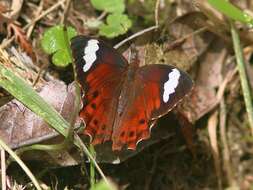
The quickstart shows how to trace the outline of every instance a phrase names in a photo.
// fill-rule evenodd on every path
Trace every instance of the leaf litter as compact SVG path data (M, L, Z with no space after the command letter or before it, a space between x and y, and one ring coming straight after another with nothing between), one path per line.
M195 82L195 86L190 95L172 112L158 121L157 125L152 132L152 138L148 141L141 143L139 148L136 152L124 151L119 154L112 153L110 149L110 142L96 147L97 159L102 165L103 172L122 188L127 189L220 189L232 187L243 189L250 189L253 183L252 158L252 138L249 131L239 80L236 72L234 55L231 49L231 41L226 24L221 27L207 12L207 6L198 1L200 6L196 7L188 1L176 1L170 2L161 0L158 14L160 26L158 30L143 34L130 42L136 44L142 64L153 64L157 63L172 64L190 73ZM68 120L68 114L73 108L73 91L69 91L73 77L71 68L64 69L51 65L51 57L41 57L41 47L39 42L42 34L50 27L59 24L64 16L62 7L66 6L66 1L58 4L49 0L43 0L41 13L48 12L39 19L33 17L41 4L37 1L23 1L22 9L16 12L15 16L8 18L2 13L11 9L7 7L1 6L0 22L1 34L0 39L2 44L7 39L16 38L16 42L10 42L5 46L11 61L8 67L36 88L44 99L48 101ZM16 100L3 99L7 97L6 92L0 89L1 94L0 99L3 103L0 109L0 137L6 141L12 148L19 148L36 142L50 144L54 144L63 140L47 124ZM82 173L80 168L89 166L83 162L84 159L74 147L55 154L36 151L24 153L23 157L29 163L34 161L48 165L46 166L61 167L55 170L49 168L48 175L56 175L58 179L63 179L57 189L62 189L67 186L76 189L87 189L89 181L86 174ZM99 28L89 28L87 23L101 16L92 6L89 2L72 1L66 20L67 24L76 28L78 34L93 35L98 35ZM136 1L132 3L125 3L128 16L135 19L130 32L135 33L155 23L154 16L155 9L152 1ZM249 47L252 41L249 30L241 24L241 35L243 44ZM233 1L240 7L249 11L253 5L251 1ZM252 73L252 49L248 48L246 60L248 64L248 72ZM34 26L29 41L25 35L26 29L23 28L34 20ZM8 169L8 176L18 180L18 174L14 175L12 164ZM53 182L45 175L40 179L49 186ZM190 136L181 129L189 126L193 126ZM113 40L114 44L127 37L126 35ZM127 55L126 47L121 47L120 51ZM40 169L39 165L31 167L35 171ZM7 35L8 27L14 32ZM25 185L26 181L19 180L18 182ZM28 58L23 56L24 52L28 53ZM195 146L192 152L190 146ZM38 82L32 83L39 77ZM226 122L221 123L222 117ZM251 77L249 84L253 84ZM30 64L21 64L28 61ZM77 120L76 126L81 122ZM220 106L226 104L225 108ZM83 137L85 142L89 141ZM33 54L37 59L33 59ZM218 128L223 128L223 132Z

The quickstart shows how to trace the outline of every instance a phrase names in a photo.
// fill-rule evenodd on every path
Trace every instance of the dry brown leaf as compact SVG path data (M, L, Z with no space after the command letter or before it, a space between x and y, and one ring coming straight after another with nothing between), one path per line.
M43 120L27 108L22 104L16 100L12 100L12 101L5 105L0 108L0 118L1 122L0 127L0 137L4 139L12 148L17 148L23 145L28 145L32 142L33 143L38 142L48 137L56 135L53 129L49 127ZM69 115L70 116L69 112L73 112L73 109L77 109L73 105L75 97L74 92L72 88L68 89L66 85L62 82L58 81L52 81L45 84L40 90L39 94L43 97L45 101L52 105L57 111L61 113L64 118L68 121L70 121Z
M4 15L4 13L9 12L9 11L6 6L5 6L2 4L0 4L0 33L6 32L5 31L5 26L9 25L7 24L11 22L11 19L10 19Z
M8 26L8 35L10 36L12 32L15 37L16 44L17 42L23 50L34 60L35 60L35 55L33 51L32 45L28 40L25 33L22 28L17 25L13 23L10 23Z

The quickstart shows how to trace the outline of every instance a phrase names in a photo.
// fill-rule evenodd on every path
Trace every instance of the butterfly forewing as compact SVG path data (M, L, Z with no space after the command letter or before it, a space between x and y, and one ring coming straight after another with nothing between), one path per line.
M126 110L121 119L120 125L113 134L113 150L120 150L123 145L127 144L128 148L135 149L138 142L139 142L150 137L150 128L155 119L159 118L167 113L190 91L192 87L192 81L188 75L182 71L174 67L166 65L155 65L149 65L142 67L138 69L136 75L135 80L131 89L133 96L129 98L129 105Z
M186 73L175 67L168 65L154 64L152 65L148 65L140 68L137 72L137 78L139 78L142 83L144 87L145 94L145 98L148 103L146 108L151 112L151 119L156 119L164 115L170 111L185 95L189 93L192 88L193 84L192 80Z
M111 139L113 119L115 117L117 104L117 98L120 94L120 90L128 65L125 59L112 48L108 46L103 42L96 39L83 36L76 36L71 41L71 47L74 60L74 64L77 76L76 76L85 96L83 98L83 107L80 113L80 118L83 119L86 125L84 133L92 137L93 144L98 144Z
M86 81L88 76L96 78L102 78L104 77L109 78L112 76L106 76L108 73L112 75L116 78L116 77L120 78L122 73L126 72L128 65L127 61L114 49L106 44L100 40L80 35L75 37L71 39L71 45L72 53L74 60L74 65L79 83L85 88L89 85ZM106 68L100 68L104 71L98 74L102 75L100 76L94 75L94 71L101 66Z

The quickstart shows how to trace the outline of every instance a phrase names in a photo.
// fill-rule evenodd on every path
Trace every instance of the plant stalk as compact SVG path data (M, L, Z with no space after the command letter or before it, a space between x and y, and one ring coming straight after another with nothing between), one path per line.
M251 133L253 136L253 115L252 100L251 96L249 83L247 77L244 61L242 50L240 43L240 39L236 28L233 22L232 21L230 22L232 38L233 42L234 49L236 58L237 66L239 73L241 84L242 89L245 103L246 109L248 116Z

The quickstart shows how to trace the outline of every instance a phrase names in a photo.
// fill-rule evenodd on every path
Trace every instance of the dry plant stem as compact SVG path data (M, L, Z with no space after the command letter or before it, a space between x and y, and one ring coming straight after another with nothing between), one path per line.
M2 185L1 183L2 190L6 190L6 169L5 154L5 150L1 148L1 147L0 145L1 157L1 175Z
M217 135L218 117L218 112L216 111L209 117L208 122L208 132L210 140L211 147L212 153L214 159L215 169L217 177L218 183L218 188L221 190L222 188L221 180L222 182L221 175L220 158L219 152L217 140Z
M226 123L227 115L225 102L223 97L220 102L220 120L219 118L220 124L219 123L220 129L220 137L223 149L222 148L223 158L224 168L228 182L230 187L234 187L236 186L236 182L234 178L233 169L231 165L229 148L227 140L226 127Z
M70 6L71 0L66 0L64 8L64 11L61 18L61 24L66 25L66 23L67 19Z
M44 0L41 0L38 8L36 12L36 14L35 18L39 16L41 13L43 9ZM27 35L26 35L28 39L29 39L31 35L33 30L36 23L34 23L28 28L27 33Z
M155 23L158 28L159 25L159 14L160 0L156 0L155 11Z
M184 41L185 40L193 36L201 33L207 31L207 27L203 27L199 28L198 30L196 30L193 32L179 38L175 40L171 43L170 42L169 47L168 49L167 47L165 51L171 48L170 47L171 47L173 48L175 44L177 44Z
M153 26L148 28L147 28L138 32L123 40L114 46L115 49L117 49L124 44L129 41L141 35L142 35L147 32L154 30L158 28L158 26Z
M242 89L245 103L246 109L248 115L249 123L251 129L251 133L253 136L253 115L252 100L250 92L250 88L249 85L245 68L244 60L242 51L240 43L240 39L237 31L235 27L234 23L230 22L232 38L233 40L234 49L236 58L237 66L239 73Z
M104 10L97 19L99 21L103 19L107 14L106 10L105 12Z
M24 0L12 0L11 7L10 6L10 11L8 13L4 14L9 18L13 20L17 20L20 15L20 13L22 9L23 3L24 5Z
M53 11L57 8L63 3L67 0L63 0L61 1L60 1L55 4L51 7L45 11L43 12L31 22L29 23L24 27L21 29L25 30L30 27L30 26L34 24L48 14ZM13 35L11 38L3 42L0 46L0 48L4 49L5 48L13 41L15 37Z
M14 151L13 153L13 149L12 151L5 142L0 139L0 145L4 150L10 154L10 156L14 158L16 162L17 162L27 175L30 178L37 190L42 190L37 180L30 170L29 169L24 163L15 153Z
M228 83L229 82L231 81L233 77L237 72L237 68L235 68L231 71L228 72L230 73L227 73L224 79L219 87L218 91L216 95L217 99L217 104L220 102L223 97L224 92Z
M44 63L44 61L41 67L40 67L36 77L33 82L32 86L35 87L37 83L40 79L44 71L45 71L49 64L48 63Z

